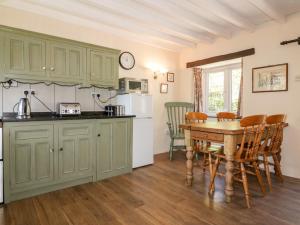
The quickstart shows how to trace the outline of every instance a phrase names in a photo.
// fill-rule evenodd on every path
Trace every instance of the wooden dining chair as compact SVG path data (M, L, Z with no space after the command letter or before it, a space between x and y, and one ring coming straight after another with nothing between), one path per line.
M218 113L217 114L217 119L219 122L224 121L234 121L237 117L235 113L229 112L220 112Z
M167 124L169 131L170 138L169 155L169 159L172 160L173 156L173 150L176 149L185 149L185 145L176 145L175 142L177 140L184 140L184 133L183 129L179 128L179 125L185 123L185 114L194 110L194 104L186 102L168 102L164 104L167 112L168 121Z
M204 136L193 136L192 134L191 138L193 142L193 149L197 157L198 153L202 154L201 153L203 154L203 158L202 163L203 172L205 172L207 167L209 167L209 171L211 175L212 171L212 153L220 150L219 146L215 146L210 143ZM200 112L187 112L186 115L186 123L205 123L208 118L208 115L204 113Z
M259 153L263 158L263 162L269 188L270 191L272 191L272 185L269 165L274 165L274 170L277 172L275 173L281 182L283 182L283 178L281 170L280 160L278 158L279 153L280 155L281 150L281 146L283 139L283 133L284 123L286 119L286 115L282 114L275 114L277 115L272 115L267 117L266 120L267 127L266 128L266 136L264 141L260 149ZM272 163L269 159L272 157L273 161Z
M258 153L261 146L261 142L265 127L265 115L255 115L243 118L240 122L240 126L244 129L240 144L238 147L234 157L234 162L235 166L233 175L233 179L243 183L247 207L250 208L250 197L248 185L248 181L246 173L252 174L256 176L258 180L262 193L265 194L265 189L261 175L258 166ZM221 160L225 160L225 156L224 153L216 153L216 159L213 168L210 185L210 194L212 194L214 190L214 181L217 174L224 175L217 172L218 171ZM254 168L254 172L252 171Z

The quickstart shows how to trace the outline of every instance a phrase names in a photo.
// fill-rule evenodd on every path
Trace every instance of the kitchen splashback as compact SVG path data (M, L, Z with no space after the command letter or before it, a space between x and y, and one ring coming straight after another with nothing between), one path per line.
M42 100L46 105L54 111L56 111L57 103L64 102L79 102L81 105L81 111L104 111L104 109L97 105L92 97L92 92L101 93L101 98L106 99L109 95L109 91L106 89L93 88L95 87L81 89L77 86L69 87L65 86L53 85L48 86L44 84L19 84L18 87L12 87L8 89L1 86L0 89L0 101L1 117L3 112L12 112L14 104L18 102L20 98L24 96L24 90L33 90L36 92L36 96ZM43 112L48 110L43 106L35 99L29 95L32 111L33 112ZM113 99L106 104L115 104L115 100ZM102 104L104 106L106 105Z

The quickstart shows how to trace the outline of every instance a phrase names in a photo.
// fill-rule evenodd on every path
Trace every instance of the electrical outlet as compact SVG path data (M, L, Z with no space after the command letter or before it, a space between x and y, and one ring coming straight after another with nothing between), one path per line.
M10 80L10 81L3 83L3 87L7 88L14 87L18 87L18 82L13 80Z
M100 98L100 95L101 97L100 92L91 92L91 96L93 97L97 97L97 94Z

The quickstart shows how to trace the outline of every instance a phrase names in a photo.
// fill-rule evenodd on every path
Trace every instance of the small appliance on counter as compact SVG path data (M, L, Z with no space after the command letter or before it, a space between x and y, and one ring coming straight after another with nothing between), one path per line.
M57 113L61 116L68 116L77 115L81 115L80 103L59 103L57 109Z
M19 102L14 105L13 110L15 113L15 107L18 106L17 115L17 119L23 119L30 118L31 116L31 109L29 99L27 98L28 94L28 91L24 91L25 97L26 98L20 98Z
M119 89L120 93L124 94L133 93L140 93L147 94L148 92L148 80L146 79L139 79L131 78L125 77L127 78L120 78L119 81Z
M123 105L108 105L106 106L105 107L105 111L106 115L111 116L118 116L125 115L125 106Z

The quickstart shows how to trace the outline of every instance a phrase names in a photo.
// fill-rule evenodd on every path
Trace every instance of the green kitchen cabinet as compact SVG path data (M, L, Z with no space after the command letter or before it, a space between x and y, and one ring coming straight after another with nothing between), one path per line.
M98 180L130 172L132 171L132 119L124 118L120 119L110 119L104 120L97 122L96 129L97 136L98 136L96 149L97 161L97 178Z
M117 88L118 86L118 59L119 51L112 52L101 50L92 49L88 49L87 58L88 65L87 66L88 82L92 84L102 86L113 87Z
M9 137L10 141L9 161L10 163L9 171L10 181L10 187L12 191L25 190L32 189L50 183L54 180L54 148L53 129L53 125L34 125L30 126L20 126L11 128Z
M86 77L86 48L80 46L72 45L66 43L54 41L47 41L47 67L49 71L49 80L56 81L69 82L73 82L77 83L84 82Z
M0 25L0 81L6 81L10 79L31 82L39 81L47 83L54 82L64 84L81 84L84 86L94 85L99 87L112 88L118 88L118 77L119 69L118 62L119 50L107 48L90 44L47 35L8 27Z
M25 79L29 78L33 80L47 80L46 61L46 43L44 40L26 35L11 33L7 33L5 36L4 59L4 73L9 75L10 78L18 79Z
M77 123L63 123L58 125L58 147L59 151L58 168L58 177L62 180L76 178L83 176L93 176L94 159L93 154L94 154L93 139L93 128L92 123L87 123L79 122Z
M3 122L3 130L4 168L4 198L6 203L12 201L76 185L90 182L130 172L132 171L132 118L117 118L113 119L66 120L58 121Z

